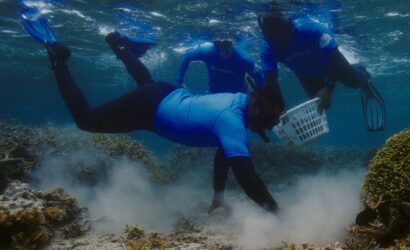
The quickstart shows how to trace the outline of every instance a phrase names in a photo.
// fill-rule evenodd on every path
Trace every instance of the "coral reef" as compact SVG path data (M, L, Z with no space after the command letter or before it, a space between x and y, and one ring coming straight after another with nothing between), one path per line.
M116 135L94 134L68 128L64 129L60 129L46 125L34 127L28 127L11 120L0 120L0 194L10 181L17 180L25 181L30 178L31 171L40 163L44 156L56 155L65 156L78 152L85 152L94 157L94 162L84 162L73 165L67 164L67 173L75 177L80 182L92 185L107 179L107 173L113 158L123 157L142 162L154 181L165 183L169 181L168 174L162 171L159 161L155 159L151 152L146 149L142 143L127 136L123 135Z
M58 188L51 192L33 191L27 184L16 181L9 184L3 195L0 195L0 235L2 236L0 240L0 247L11 247L14 249L37 249L49 240L57 226L63 226L69 224L77 220L84 215L83 210L77 207L76 199L69 196L63 189Z

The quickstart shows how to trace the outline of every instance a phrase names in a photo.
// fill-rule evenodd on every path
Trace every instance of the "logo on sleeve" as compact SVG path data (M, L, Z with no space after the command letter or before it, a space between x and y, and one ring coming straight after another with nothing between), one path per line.
M320 39L320 42L319 43L321 48L323 48L329 45L332 39L332 37L328 34L326 33L322 35Z

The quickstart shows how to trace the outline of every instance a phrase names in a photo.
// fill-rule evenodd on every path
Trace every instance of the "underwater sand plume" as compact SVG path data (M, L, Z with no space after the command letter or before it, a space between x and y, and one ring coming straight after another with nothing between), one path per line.
M96 162L82 165L79 161L77 166L68 166L67 173L77 177L79 181L89 182L91 185L104 180L104 172L109 166L103 162L113 159L124 157L141 162L150 174L151 178L156 181L162 183L169 181L168 175L162 171L159 161L155 159L152 153L144 147L142 143L124 135L113 135L91 134L68 128L62 129L46 125L32 127L23 125L13 120L0 119L0 192L5 188L10 181L17 180L26 180L30 179L32 170L41 163L42 159L46 156L66 156L79 151L86 152L90 155L94 156Z

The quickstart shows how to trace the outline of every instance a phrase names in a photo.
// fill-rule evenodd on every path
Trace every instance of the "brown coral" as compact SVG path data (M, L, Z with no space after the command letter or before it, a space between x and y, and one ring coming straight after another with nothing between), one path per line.
M161 249L161 250L165 249L169 246L169 242L166 237L162 236L157 233L152 233L145 239L145 233L142 227L136 226L132 226L126 225L125 233L126 233L125 243L128 249L133 250L142 250Z
M28 185L20 182L13 182L8 186L3 195L0 195L0 236L0 247L11 247L14 249L37 249L49 240L57 226L63 226L71 222L70 226L77 226L73 222L82 217L81 209L77 207L75 199L67 194L63 189L59 188L51 192L38 192L30 189Z

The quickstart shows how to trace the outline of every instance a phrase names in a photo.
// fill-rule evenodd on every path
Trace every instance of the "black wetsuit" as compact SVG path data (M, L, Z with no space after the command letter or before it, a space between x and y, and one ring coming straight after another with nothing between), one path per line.
M58 84L60 92L73 118L80 129L93 132L113 133L122 132L127 132L135 130L149 130L154 131L155 127L155 115L158 107L165 97L177 89L173 84L162 82L155 82L148 70L131 52L126 49L121 49L116 46L111 46L118 58L122 60L131 76L137 81L138 88L122 97L93 108L88 105L87 101L80 88L72 77L66 65L63 63L56 64L53 68ZM226 180L227 170L229 166L233 166L233 171L238 182L248 196L261 206L267 210L273 212L277 211L277 205L264 184L255 171L252 161L250 157L237 156L226 159L221 150L216 158L216 171L215 175L218 180L214 183L218 190L223 186Z

